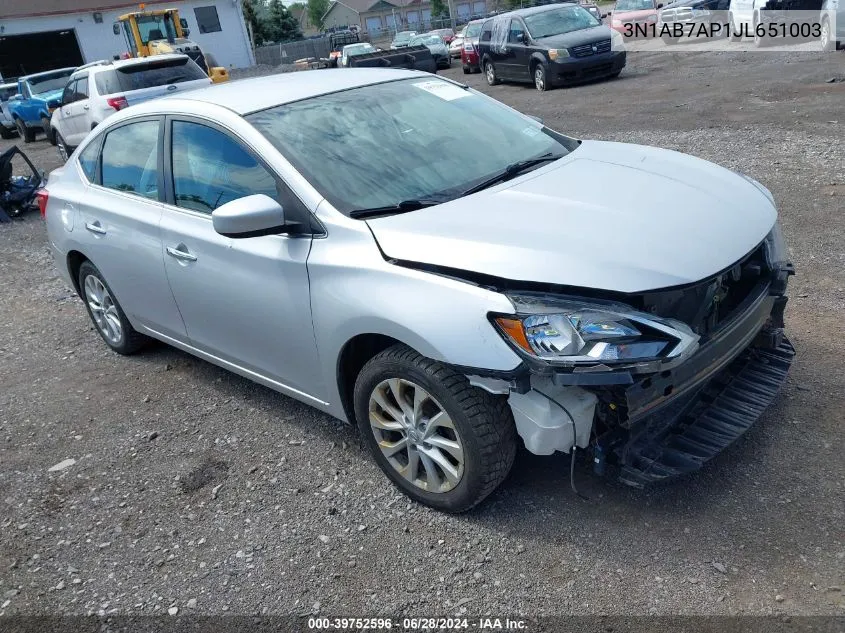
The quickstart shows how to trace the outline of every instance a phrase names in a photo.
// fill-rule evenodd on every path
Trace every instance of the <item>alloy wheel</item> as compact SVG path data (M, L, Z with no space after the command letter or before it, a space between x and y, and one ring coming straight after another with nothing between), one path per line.
M119 345L123 337L123 330L117 308L108 290L102 281L94 275L88 275L84 282L84 289L86 301L96 324L107 341L114 345Z
M390 378L379 383L369 396L369 422L378 447L390 465L405 479L416 487L428 492L445 493L455 488L460 482L464 472L465 457L462 441L450 416L433 396L420 386L406 379Z
M822 50L826 51L831 50L831 45L830 47L831 39L830 26L828 21L824 20L821 26L820 43Z
M496 79L494 65L490 62L488 62L485 67L486 73L486 77L489 84L493 85Z
M545 74L543 68L538 64L535 70L534 75L535 88L539 91L545 91Z

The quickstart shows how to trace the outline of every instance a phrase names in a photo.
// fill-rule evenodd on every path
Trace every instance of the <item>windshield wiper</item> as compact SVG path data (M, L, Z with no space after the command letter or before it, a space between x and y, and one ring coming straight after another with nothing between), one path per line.
M461 193L461 197L475 193L490 187L494 185L511 179L533 167L546 162L552 162L562 157L562 154L553 154L549 153L535 158L516 162L509 165L501 172Z
M353 210L349 212L349 216L357 219L375 217L386 215L391 215L409 212L437 205L447 201L447 199L414 199L398 202L398 204L381 207Z

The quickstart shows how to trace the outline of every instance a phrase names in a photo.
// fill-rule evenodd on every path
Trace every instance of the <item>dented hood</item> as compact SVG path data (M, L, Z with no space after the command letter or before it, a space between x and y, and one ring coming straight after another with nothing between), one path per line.
M696 282L720 272L746 255L764 239L776 221L776 209L762 190L736 173L703 160L675 152L630 144L584 141L580 147L562 159L490 189L434 207L367 221L380 247L388 258L480 273L516 281L539 282L623 292L639 292Z

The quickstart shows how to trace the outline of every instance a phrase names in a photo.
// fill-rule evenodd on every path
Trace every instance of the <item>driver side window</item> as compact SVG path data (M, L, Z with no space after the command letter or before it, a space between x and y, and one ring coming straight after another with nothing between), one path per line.
M184 121L174 121L172 128L172 162L173 184L176 206L208 214L220 206L233 200L255 194L264 194L275 199L279 199L275 178L248 152L235 140L223 132L202 124Z
M508 44L521 44L523 41L523 37L525 32L522 23L516 19L512 19L509 30L508 37Z

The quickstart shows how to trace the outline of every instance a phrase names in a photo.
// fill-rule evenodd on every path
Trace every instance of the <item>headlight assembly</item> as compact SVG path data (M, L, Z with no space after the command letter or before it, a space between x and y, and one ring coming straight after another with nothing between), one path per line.
M699 337L684 323L639 312L625 305L566 299L526 293L508 295L515 308L515 315L493 315L493 321L501 334L521 353L533 359L567 367L612 366L685 358L697 349Z
M561 49L549 49L548 53L550 60L554 61L566 58L570 57L568 49L563 48Z

